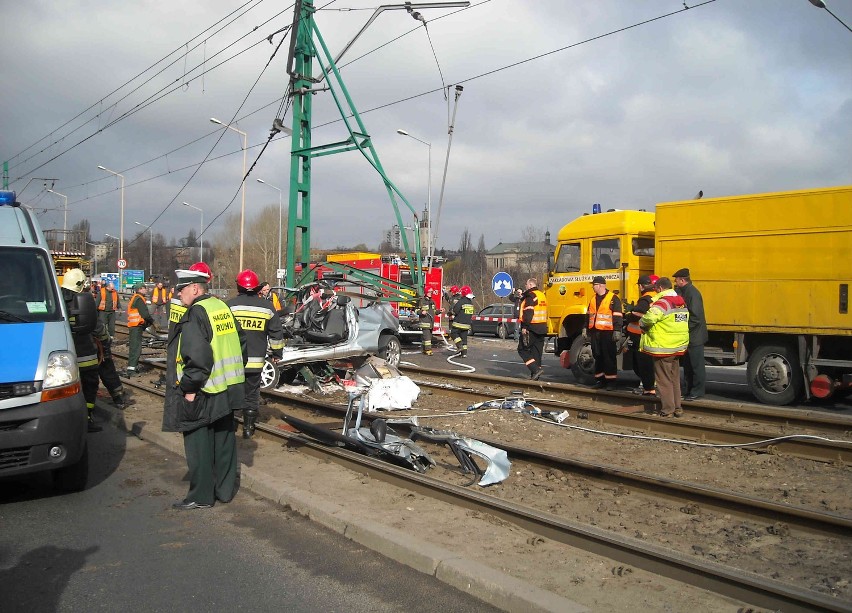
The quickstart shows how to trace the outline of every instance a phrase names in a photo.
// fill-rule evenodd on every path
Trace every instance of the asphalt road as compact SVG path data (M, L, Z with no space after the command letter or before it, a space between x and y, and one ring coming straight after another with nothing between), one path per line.
M90 435L91 476L85 492L62 496L51 493L49 476L0 481L0 611L58 612L71 611L277 611L474 612L495 610L433 579L390 561L312 523L241 492L232 503L208 510L178 511L169 507L186 493L185 460L108 426L102 433Z
M516 352L517 342L477 334L469 339L468 358L464 362L476 368L477 372L508 377L528 378L529 374ZM707 366L707 399L757 403L748 388L746 381L746 366ZM451 353L443 350L430 357L420 355L418 344L403 347L403 360L425 366L455 370L456 366L445 361ZM543 359L543 381L566 383L577 383L570 370L562 368L557 358L551 353L545 352ZM841 399L834 399L825 403L806 403L797 406L802 409L825 411L852 416L852 396ZM639 380L632 371L619 371L616 388L627 392L638 386Z

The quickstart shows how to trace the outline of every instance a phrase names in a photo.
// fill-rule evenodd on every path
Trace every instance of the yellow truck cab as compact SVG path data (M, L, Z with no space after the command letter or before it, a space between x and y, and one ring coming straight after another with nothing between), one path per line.
M628 303L635 303L639 297L637 283L639 276L652 273L654 266L654 214L649 212L626 210L612 210L584 215L565 225L558 233L555 254L545 286L548 320L548 334L556 337L555 354L560 355L563 366L571 368L576 379L584 384L594 382L593 359L588 345L584 346L581 334L592 295L591 282L593 277L599 275L607 279L607 287Z

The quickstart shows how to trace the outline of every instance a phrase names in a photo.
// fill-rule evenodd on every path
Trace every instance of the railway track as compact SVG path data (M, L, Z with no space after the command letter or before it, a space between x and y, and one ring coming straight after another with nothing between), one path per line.
M709 590L741 601L784 611L851 610L850 605L805 589L800 589L747 572L702 561L689 556L641 541L570 521L533 508L390 465L355 453L322 444L262 423L259 428L263 435L286 441L290 446L424 495L490 514L547 538ZM644 495L697 504L709 510L729 513L756 521L782 522L794 530L848 539L852 522L847 518L806 509L799 509L684 482L680 483L614 467L593 465L569 458L553 456L492 440L493 445L506 449L514 462L528 462L580 474L603 483L625 486ZM264 393L265 397L275 403L338 418L340 424L345 406L326 403L275 391ZM151 393L159 392L134 379L129 385Z

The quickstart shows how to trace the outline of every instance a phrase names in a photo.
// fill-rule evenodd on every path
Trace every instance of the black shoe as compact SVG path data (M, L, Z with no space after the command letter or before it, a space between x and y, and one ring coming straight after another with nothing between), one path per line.
M697 400L701 398L701 396L697 396L693 394L689 394L689 395L683 397L683 399L689 401L693 401Z
M89 433L93 433L100 432L103 430L102 426L98 425L92 421L90 419L88 422L87 428L87 432Z
M205 504L201 504L193 501L189 501L183 500L172 504L173 509L181 510L185 510L202 509L210 508L214 505Z
M598 380L594 383L588 386L589 388L594 389L602 389L606 386L603 382Z
M467 358L467 353L463 351L460 355L460 358Z
M539 367L538 370L531 374L531 379L536 381L539 380L543 373L543 368Z

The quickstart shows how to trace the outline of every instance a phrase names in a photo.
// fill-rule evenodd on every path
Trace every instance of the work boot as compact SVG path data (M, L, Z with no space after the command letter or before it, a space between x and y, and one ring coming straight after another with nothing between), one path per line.
M467 351L462 349L460 357L462 358L466 358L467 356Z
M126 401L123 394L121 393L112 396L112 400L115 407L120 410L124 410L126 407Z
M255 425L258 414L256 410L243 410L243 426L242 439L251 439L255 431Z
M536 381L539 380L543 373L543 368L539 367L536 371L531 374L531 379Z
M103 427L95 423L91 417L89 417L87 425L87 433L94 433L103 431Z
M429 356L433 355L433 354L432 350L427 350L423 352L425 354L423 355Z

